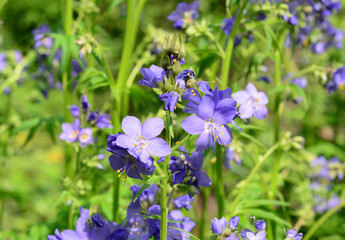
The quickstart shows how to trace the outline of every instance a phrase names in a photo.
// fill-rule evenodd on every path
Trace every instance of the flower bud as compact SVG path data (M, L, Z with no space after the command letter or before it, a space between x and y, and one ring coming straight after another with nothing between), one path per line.
M172 70L173 75L175 75L175 76L182 72L182 70L181 66L179 62L175 62L173 65L171 70Z

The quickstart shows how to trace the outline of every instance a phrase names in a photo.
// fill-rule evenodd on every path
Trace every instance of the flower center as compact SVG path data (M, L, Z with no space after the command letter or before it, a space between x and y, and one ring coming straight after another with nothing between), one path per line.
M83 133L85 134L82 134L81 138L84 140L87 140L88 138L87 134Z
M140 151L141 151L145 148L147 143L147 138L146 140L143 136L139 136L141 137L135 139L135 145L134 143L135 149L136 149Z
M344 90L345 88L345 83L340 83L339 85L339 89L342 90Z
M73 131L72 132L72 138L77 138L79 134L79 131L77 130Z

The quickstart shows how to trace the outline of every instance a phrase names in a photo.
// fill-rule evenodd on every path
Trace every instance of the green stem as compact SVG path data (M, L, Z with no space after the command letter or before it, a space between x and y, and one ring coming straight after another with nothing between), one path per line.
M73 199L72 200L69 212L68 219L68 225L69 229L73 229L73 225L75 224L73 224L75 205L75 201L77 200Z
M169 166L170 156L166 156L165 159L163 169L165 179L164 177L162 181L161 192L161 226L160 239L162 240L166 240L167 238L167 226L168 206L167 198L168 192L168 186ZM166 111L166 132L167 134L166 139L167 143L171 146L171 135L169 130L172 123L171 122L171 115L170 111Z
M244 0L244 2L242 6L239 11L235 21L234 26L231 32L226 49L225 54L225 58L222 65L221 76L221 86L223 89L227 88L229 72L230 71L231 61L233 50L234 42L237 31L242 17L244 8L246 7L249 1L250 0Z
M203 192L202 212L200 226L200 233L199 237L200 239L204 239L205 231L205 222L210 220L206 220L207 218L207 209L208 201L210 193L210 188L205 188L204 187Z
M277 143L271 147L262 157L260 156L258 161L257 163L248 176L245 181L245 182L241 188L235 199L232 203L231 207L230 208L230 216L232 216L234 215L234 211L242 196L244 192L248 186L251 181L253 177L260 168L266 159L278 148L280 143Z
M303 239L304 240L309 240L313 235L319 228L321 225L325 223L328 218L329 218L339 210L345 206L345 200L343 200L340 204L326 212L313 226L307 233Z
M225 196L224 192L223 177L223 149L221 145L217 144L216 151L216 175L216 192L218 207L218 218L220 218L224 216Z
M118 222L119 218L119 210L120 192L120 178L118 178L118 175L115 171L114 175L113 198L113 220L116 222Z
M179 146L180 146L185 142L188 140L191 135L189 133L185 138L180 141L173 147L172 146L172 151L173 151L177 150Z

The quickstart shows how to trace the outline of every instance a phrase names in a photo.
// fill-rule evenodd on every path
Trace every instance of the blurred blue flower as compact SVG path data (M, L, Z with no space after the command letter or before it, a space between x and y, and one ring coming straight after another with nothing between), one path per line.
M170 14L167 18L170 21L174 23L174 28L179 29L185 28L188 24L193 24L194 20L195 19L199 18L199 14L198 11L200 7L200 1L195 1L190 4L183 2L178 4L176 10Z

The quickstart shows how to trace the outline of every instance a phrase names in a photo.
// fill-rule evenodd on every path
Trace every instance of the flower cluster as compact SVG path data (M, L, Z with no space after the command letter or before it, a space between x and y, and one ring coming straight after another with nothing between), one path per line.
M135 185L130 188L133 192L133 199L127 209L127 214L125 227L129 233L129 239L135 239L148 240L152 237L157 240L160 239L160 222L159 218L161 210L158 199L158 193L159 189L157 185L153 184L148 188L143 191L137 199L134 199L141 187ZM181 239L187 239L188 235L186 232L190 232L196 224L187 217L183 217L182 213L179 209L183 208L190 209L193 199L189 198L188 196L182 196L172 200L171 208L168 215L168 240Z
M68 123L63 123L62 128L63 132L60 135L60 139L72 143L78 141L82 147L93 144L94 140L92 133L93 133L92 126L99 129L108 128L113 128L110 122L110 116L105 113L99 114L98 112L94 112L90 110L90 105L88 99L86 95L83 95L81 104L82 106L81 110L78 106L74 105L70 106L71 115L75 118L72 124ZM89 124L90 127L83 128L81 127Z
M53 54L54 39L49 35L53 33L47 24L44 24L39 27L33 30L32 34L34 39L34 47L36 54L37 69L35 69L33 76L32 74L33 79L39 81L39 87L44 97L48 97L49 89L58 89L62 90L62 81L55 81L58 79L62 79L60 70L62 58L62 50L58 49L54 54L50 62L51 55ZM82 56L79 56L79 59L73 58L72 61L72 73L71 71L72 78L76 78L79 73L83 71Z
M332 181L337 180L335 179L342 180L344 179L343 165L338 158L334 157L328 160L323 156L319 156L311 162L312 173L310 186L309 186L313 193L315 201L314 208L315 212L322 213L337 206L341 201L340 197L335 193L331 193L330 191L332 187Z
M71 239L76 240L127 240L129 235L126 229L114 222L108 222L98 211L91 214L91 210L84 209L80 206L80 216L77 222L76 226L76 230L65 230L61 232L56 228L55 235L49 235L47 240L67 240Z
M211 224L212 236L219 237L216 239L233 240L266 240L266 222L263 220L254 220L255 232L252 231L246 228L239 233L238 226L240 218L238 216L231 218L228 222L224 216L220 219L215 218L211 220ZM287 229L286 236L285 240L301 240L303 236L303 233L298 233L296 229L290 229L292 230Z
M316 1L307 1L300 0L296 1L290 1L286 3L289 9L289 14L284 14L281 18L289 24L295 26L299 25L295 40L296 44L304 46L309 46L314 53L321 54L329 48L334 47L339 49L343 47L343 43L344 33L341 29L337 29L330 23L329 18L333 13L339 11L341 6L340 1L326 0Z

